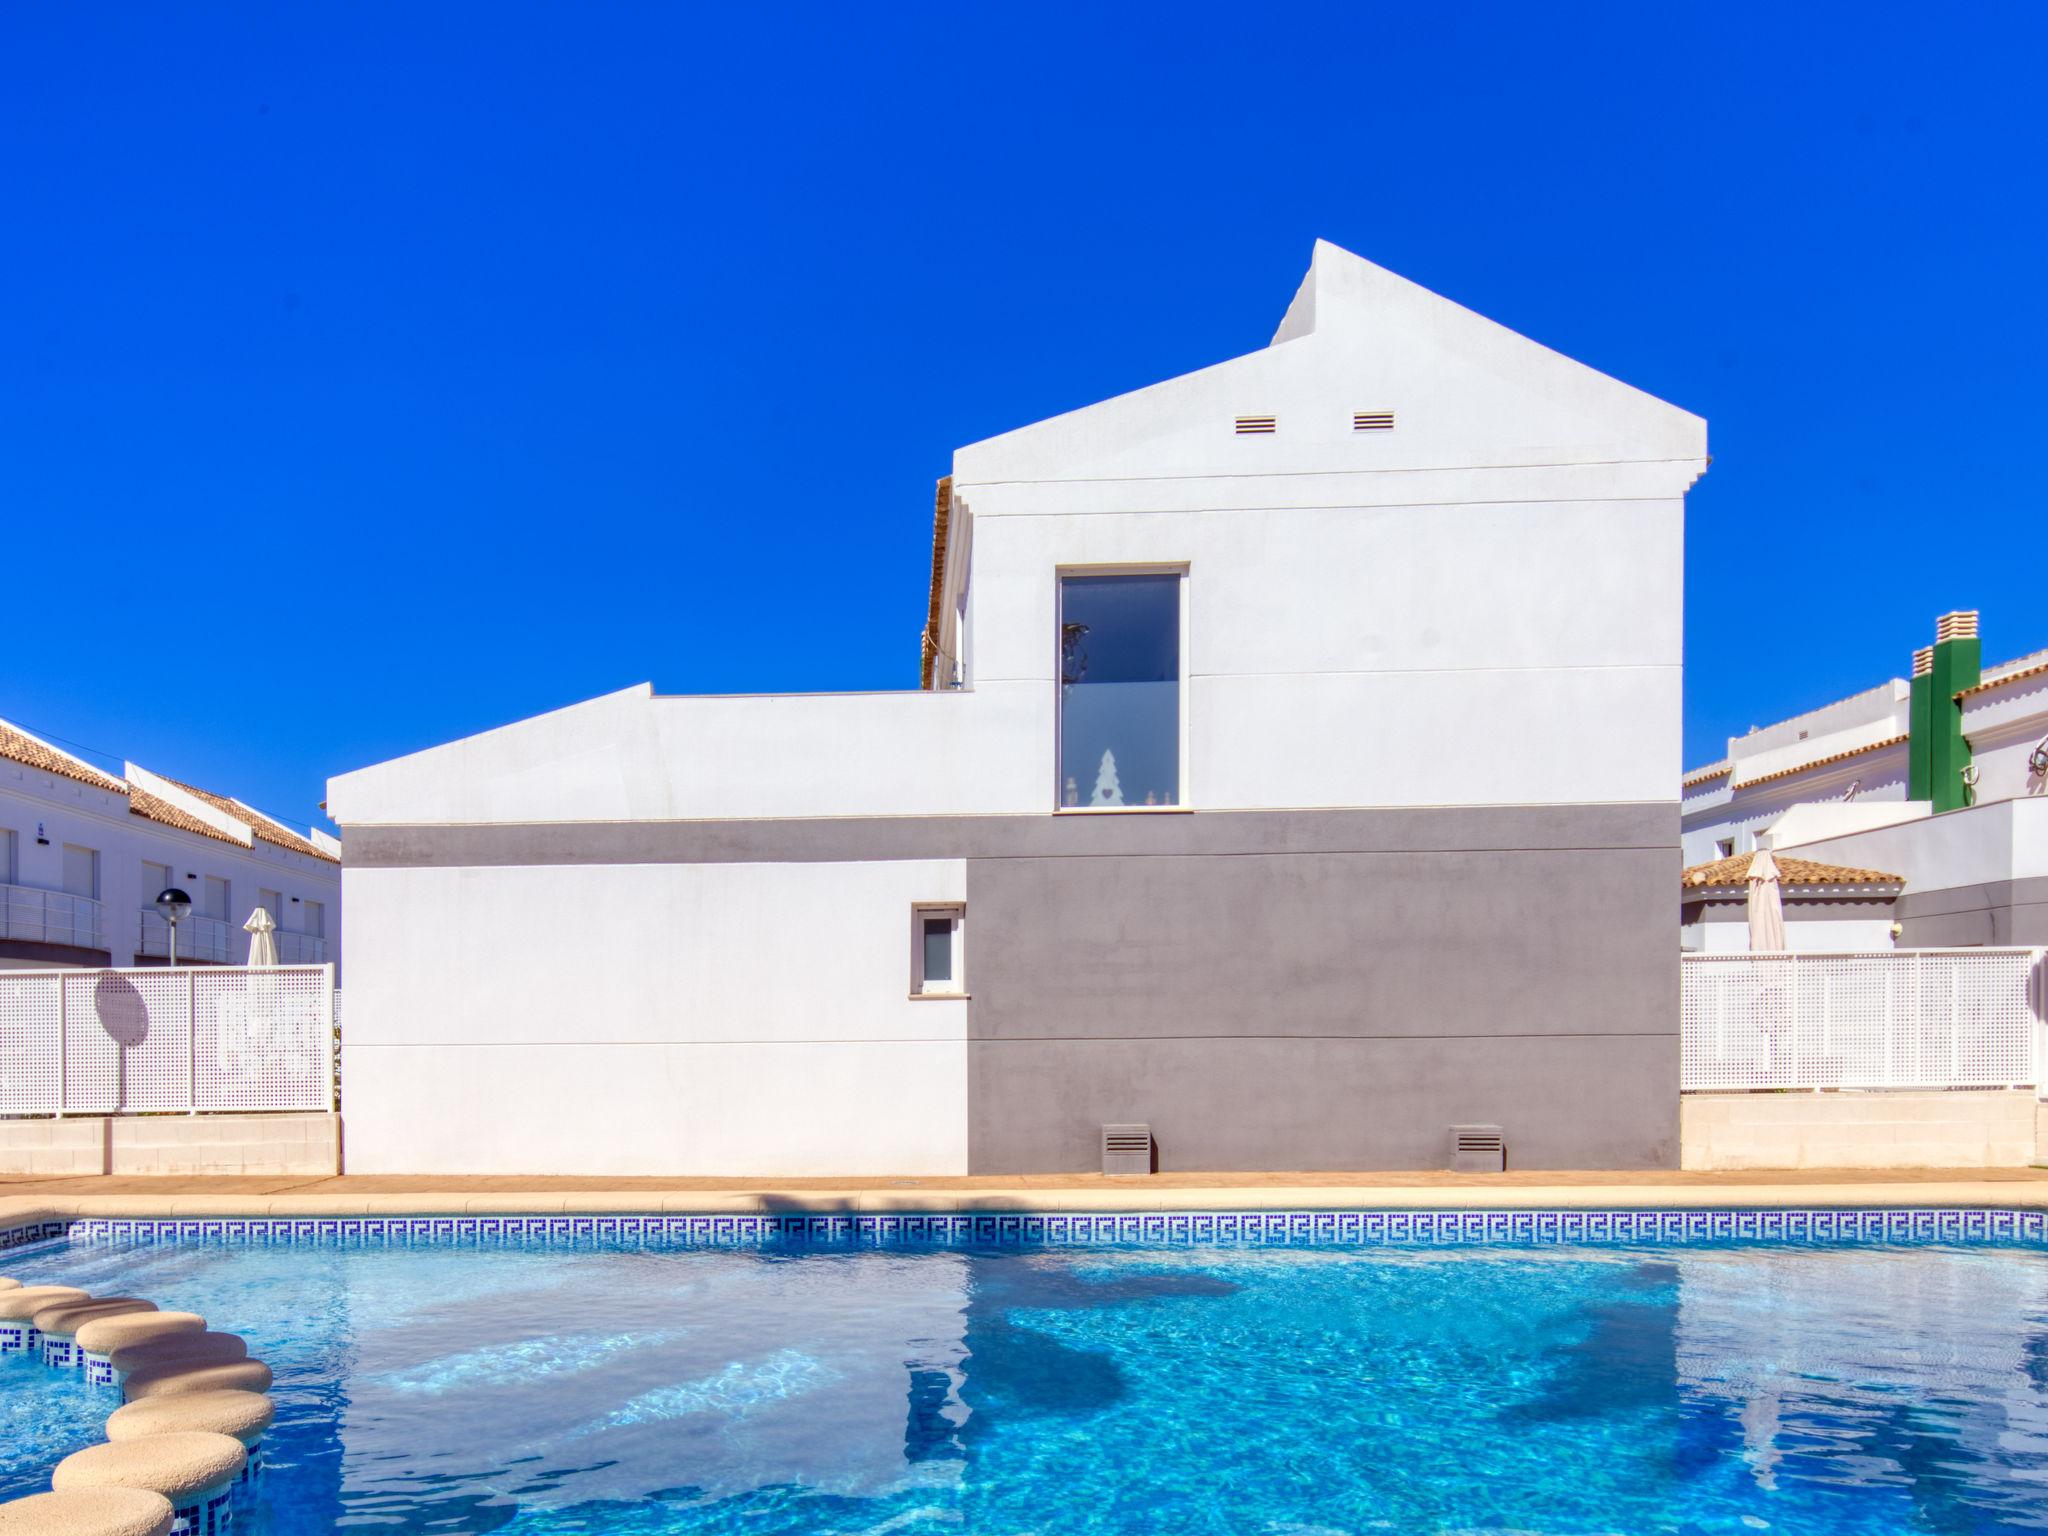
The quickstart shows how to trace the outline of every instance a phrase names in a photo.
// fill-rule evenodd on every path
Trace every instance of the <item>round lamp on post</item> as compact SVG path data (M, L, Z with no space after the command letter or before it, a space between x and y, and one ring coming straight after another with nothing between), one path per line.
M191 909L191 897L181 889L173 887L164 889L155 899L155 907L169 926L168 961L171 968L176 966L176 934L178 925Z

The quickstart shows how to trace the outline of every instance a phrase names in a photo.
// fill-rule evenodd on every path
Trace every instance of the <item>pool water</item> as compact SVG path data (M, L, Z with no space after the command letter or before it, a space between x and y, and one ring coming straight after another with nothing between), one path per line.
M2013 1247L1625 1247L616 1250L492 1247L351 1248L94 1244L12 1256L5 1273L192 1308L245 1337L278 1375L265 1492L239 1528L252 1536L362 1528L393 1532L1248 1533L1982 1533L2048 1529L2048 1255ZM0 1363L0 1498L41 1490L56 1459L97 1439L112 1398L12 1356Z

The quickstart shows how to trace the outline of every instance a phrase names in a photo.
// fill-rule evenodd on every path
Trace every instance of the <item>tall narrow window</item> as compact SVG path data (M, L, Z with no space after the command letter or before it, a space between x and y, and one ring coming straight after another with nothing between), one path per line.
M1181 573L1066 576L1060 582L1060 633L1059 807L1073 810L1176 806L1181 799Z

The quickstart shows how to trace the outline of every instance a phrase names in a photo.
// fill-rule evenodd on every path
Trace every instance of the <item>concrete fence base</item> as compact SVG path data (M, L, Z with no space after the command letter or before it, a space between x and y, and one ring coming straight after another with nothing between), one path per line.
M338 1114L294 1113L167 1115L0 1120L0 1174L71 1175L130 1174L221 1174L330 1176L340 1172L341 1126Z
M1681 1101L1681 1167L1688 1170L1997 1168L2024 1167L2045 1160L2047 1119L2033 1089L1935 1092L1787 1092L1686 1094Z

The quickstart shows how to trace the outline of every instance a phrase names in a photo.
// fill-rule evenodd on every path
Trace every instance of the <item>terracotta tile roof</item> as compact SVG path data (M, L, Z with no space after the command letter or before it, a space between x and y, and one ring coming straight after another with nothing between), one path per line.
M131 813L171 827L231 844L238 847L243 846L237 839L138 786L124 786L128 794Z
M1959 691L1954 697L1961 699L1971 697L2012 682L2048 674L2048 659L2039 663L1983 681L1969 688Z
M339 862L331 855L321 850L308 839L240 802L176 780L168 781L226 814L249 825L255 838L328 862Z
M1842 866L1774 853L1781 887L1852 886L1882 885L1904 887L1903 876L1873 870ZM1681 883L1687 890L1746 886L1748 871L1755 856L1754 852L1735 855L1687 868L1682 872Z
M0 721L0 756L38 769L65 777L111 792L126 794L129 787L125 782Z
M1732 762L1725 760L1694 770L1683 777L1681 781L1682 787L1691 787L1697 784L1709 782L1717 778L1728 776L1733 770Z
M1746 787L1788 777L1869 753L1904 744L1909 740L1908 735L1900 734L1883 740L1833 754L1752 778L1742 780L1736 787Z
M927 623L923 632L920 687L928 688L932 685L934 663L937 658L950 516L952 482L950 476L939 478L936 484L932 555Z

